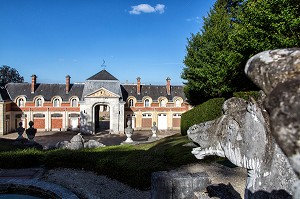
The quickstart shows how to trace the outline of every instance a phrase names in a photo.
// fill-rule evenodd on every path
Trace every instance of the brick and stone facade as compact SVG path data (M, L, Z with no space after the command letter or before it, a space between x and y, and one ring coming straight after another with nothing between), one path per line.
M89 78L83 83L79 83L71 84L71 77L66 75L66 84L48 84L38 83L36 75L32 75L32 79L31 83L10 83L1 87L0 112L0 134L5 134L15 131L19 122L23 122L23 127L26 129L29 121L34 121L34 127L41 131L54 131L77 130L83 133L92 134L101 130L109 130L110 133L117 133L124 132L126 121L132 120L133 128L139 130L149 130L154 122L156 122L159 130L163 130L180 129L180 115L191 108L186 101L183 91L183 86L171 86L170 78L167 78L166 85L145 85L141 83L141 78L137 78L137 84L122 84L113 76L105 70L103 70Z

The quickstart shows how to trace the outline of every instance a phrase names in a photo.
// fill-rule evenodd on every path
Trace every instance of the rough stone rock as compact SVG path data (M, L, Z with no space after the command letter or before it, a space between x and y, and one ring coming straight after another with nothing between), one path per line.
M255 83L266 92L267 96L265 102L266 108L270 115L270 121L271 131L276 140L276 141L288 158L291 165L300 179L300 48L294 48L292 49L282 49L262 52L256 55L249 60L245 69L246 73L254 83ZM300 198L300 180L294 186L294 192L293 194L294 198ZM267 58L268 56L268 61L263 61ZM272 86L268 86L272 83Z
M73 136L71 140L70 139L71 144L73 141L74 143L77 142L82 142L83 144L84 140L83 137L79 132L77 135Z
M95 140L89 140L89 141L84 143L84 148L92 148L105 147L105 145Z
M245 191L245 198L264 198L267 193L270 197L285 198L292 193L292 185L297 179L286 157L275 142L271 134L268 123L268 116L258 103L253 100L249 102L239 98L230 98L224 102L223 109L223 115L215 120L202 123L190 127L188 131L188 137L201 147L194 148L192 152L198 159L202 159L206 156L211 155L216 155L227 158L235 165L248 169L248 174L247 185ZM263 197L260 197L260 191L264 193ZM280 192L277 190L284 190ZM282 195L283 192L287 193Z
M269 95L274 88L280 83L288 81L292 79L300 79L300 48L292 48L290 49L280 49L261 52L249 59L246 65L245 70L246 75L258 86L268 95Z
M68 145L70 142L66 141L64 141L56 143L55 148L62 149L67 149Z
M84 148L84 141L83 136L79 133L73 137L70 141L70 142L67 147L68 149L75 150Z
M176 198L180 199L187 198L193 198L195 192L203 191L211 183L209 178L206 172L196 173L190 174L192 173L173 171L161 171L152 173L151 180L151 199L172 199Z

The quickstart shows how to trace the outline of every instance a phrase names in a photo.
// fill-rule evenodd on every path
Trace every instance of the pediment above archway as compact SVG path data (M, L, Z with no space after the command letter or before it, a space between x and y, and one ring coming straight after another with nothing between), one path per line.
M100 88L100 89L93 92L85 96L86 97L102 97L119 98L120 96L104 88Z

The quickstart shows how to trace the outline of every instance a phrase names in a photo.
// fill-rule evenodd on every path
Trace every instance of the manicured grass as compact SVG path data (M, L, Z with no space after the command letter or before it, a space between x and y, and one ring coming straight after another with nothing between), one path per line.
M178 134L153 143L140 145L129 145L111 146L97 149L67 150L60 149L56 150L42 151L34 149L16 149L12 145L4 147L0 153L0 168L17 168L38 166L43 165L49 168L57 168L61 167L66 168L73 168L89 170L105 175L111 178L116 179L133 187L141 189L149 189L151 181L151 173L156 171L169 170L176 168L182 165L199 162L191 153L192 148L183 146L185 144L190 142L187 137ZM206 161L212 161L215 159L206 159ZM0 145L2 145L1 139L0 141Z

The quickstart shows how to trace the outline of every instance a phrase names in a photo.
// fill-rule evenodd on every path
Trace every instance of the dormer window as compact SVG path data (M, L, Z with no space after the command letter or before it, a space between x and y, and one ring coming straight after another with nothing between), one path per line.
M35 106L38 107L42 107L42 99L41 98L37 98L35 102Z
M133 99L130 99L128 105L129 103L129 107L133 107L134 106L134 102Z
M179 97L175 99L175 105L174 103L175 107L181 107L183 102L183 100Z
M60 107L62 102L62 101L61 97L57 96L56 96L52 98L52 101L53 107Z
M17 101L17 105L20 107L24 107L25 106L24 99L23 98L19 98Z
M78 105L78 100L75 98L74 97L71 101L71 107L77 107Z
M162 99L159 101L160 107L166 107L167 101L167 99L163 99L165 98Z
M181 105L181 103L179 99L178 98L175 102L175 107L180 107Z
M60 107L60 100L56 98L53 100L53 107Z
M145 99L144 103L144 107L150 107L150 100L149 99Z

